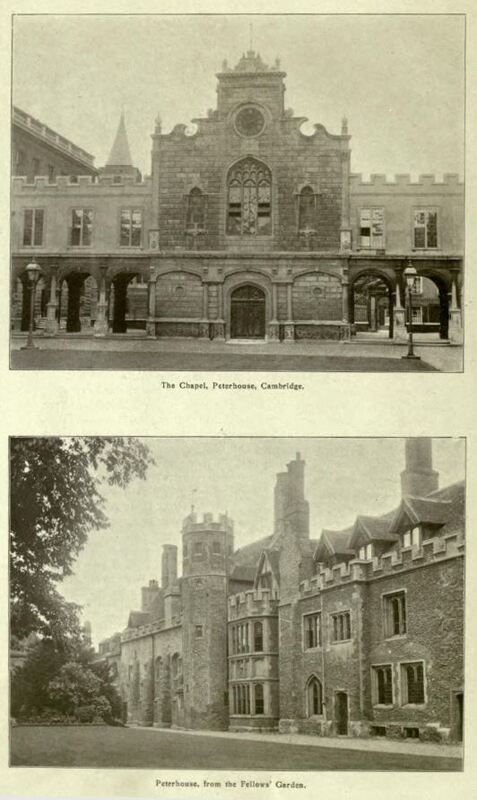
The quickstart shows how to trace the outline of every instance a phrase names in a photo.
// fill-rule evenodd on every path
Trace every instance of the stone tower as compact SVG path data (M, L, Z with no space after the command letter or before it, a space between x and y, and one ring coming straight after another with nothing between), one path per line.
M438 489L439 485L438 472L432 469L432 442L430 438L424 437L406 438L405 449L405 469L401 473L401 487L403 496L425 496Z
M188 728L226 729L228 724L227 681L227 577L229 556L233 551L233 522L224 514L214 521L212 514L205 514L199 523L193 511L184 521L182 533L183 551L182 592L183 614L183 670L185 723Z

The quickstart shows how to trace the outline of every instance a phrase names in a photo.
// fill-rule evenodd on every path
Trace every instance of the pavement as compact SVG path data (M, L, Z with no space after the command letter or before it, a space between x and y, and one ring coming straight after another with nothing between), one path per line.
M384 340L353 340L349 342L229 342L194 339L149 339L144 336L122 335L95 338L90 336L69 334L52 338L37 336L33 339L37 349L24 350L26 336L15 334L11 342L11 369L108 370L254 371L329 372L349 371L364 372L462 372L462 347L429 342L416 342L415 351L421 360L408 360L401 357L407 354L407 345Z
M244 741L271 742L296 746L313 746L321 748L327 748L380 753L411 754L416 755L455 758L463 759L463 746L459 744L448 744L424 742L417 739L402 741L378 737L362 738L350 738L346 736L326 737L292 733L267 732L198 731L175 729L170 729L170 733L196 736L219 737L229 740L234 739ZM136 726L128 726L129 729L155 732L167 733L168 729Z

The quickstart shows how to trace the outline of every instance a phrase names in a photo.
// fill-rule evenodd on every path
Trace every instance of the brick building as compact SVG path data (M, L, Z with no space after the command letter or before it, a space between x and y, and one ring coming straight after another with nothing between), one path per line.
M438 332L441 338L460 343L463 239L463 187L454 174L437 183L432 176L421 176L415 184L404 174L390 182L377 174L367 183L351 173L350 137L345 119L339 133L330 133L318 123L310 136L301 131L306 119L285 106L285 75L278 62L269 68L254 51L248 51L233 69L225 62L217 78L217 107L194 121L194 131L179 123L167 134L157 118L152 140L151 174L142 179L131 158L123 116L107 165L95 176L88 170L76 180L59 174L55 181L30 175L13 177L13 328L25 327L29 302L23 290L26 263L34 256L43 270L44 303L38 307L37 322L51 336L60 330L101 335L141 330L148 336L201 337L208 339L347 339L357 331L382 328L395 340L406 337L403 272L409 258L428 287L435 311L422 315L422 329ZM382 311L373 317L368 282L379 283Z
M310 538L309 509L304 486L304 462L299 455L277 476L274 499L274 527L271 534L236 550L232 521L224 514L216 520L208 513L199 522L194 511L184 520L182 532L182 578L177 573L177 546L164 546L161 585L153 579L142 590L141 611L131 611L125 631L100 644L98 657L113 662L124 704L124 719L135 724L220 729L276 729L322 735L412 737L427 740L461 740L463 719L464 483L439 488L438 473L433 470L430 439L406 440L405 467L401 475L401 500L397 507L375 517L358 515L353 525L344 530L324 530L317 539Z

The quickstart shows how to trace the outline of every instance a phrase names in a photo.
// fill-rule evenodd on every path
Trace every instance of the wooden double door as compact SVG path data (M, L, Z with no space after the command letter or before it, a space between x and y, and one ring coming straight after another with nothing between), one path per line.
M231 327L230 334L232 339L265 339L266 317L266 308L265 293L258 287L251 285L243 285L231 293Z

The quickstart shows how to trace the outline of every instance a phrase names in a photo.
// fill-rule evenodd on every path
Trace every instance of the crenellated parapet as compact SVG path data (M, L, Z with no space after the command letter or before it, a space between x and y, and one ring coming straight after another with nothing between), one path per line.
M151 623L133 628L128 628L121 633L121 642L126 642L138 639L154 634L171 627L175 627L180 625L182 621L180 615L177 615L172 618L169 626L164 619Z
M371 174L369 180L363 180L362 173L352 173L350 176L350 185L351 193L354 189L365 188L386 188L393 189L407 187L413 188L420 187L435 187L441 190L445 187L453 188L464 186L457 173L447 173L443 175L443 180L437 181L435 174L420 174L417 181L412 180L410 174L398 174L391 178L383 174Z
M253 616L276 616L278 612L279 597L276 591L269 589L255 589L249 591L230 596L228 599L228 620L229 622Z
M311 578L300 583L299 588L300 597L306 597L332 587L342 585L356 581L364 582L386 574L391 574L456 557L463 556L465 547L464 537L460 534L452 533L444 536L425 540L420 547L411 547L403 548L399 551L393 550L369 561L353 561L338 564L330 568L321 569L319 573Z
M75 176L58 175L54 182L50 182L47 176L37 176L30 182L26 176L12 176L12 190L14 194L20 194L29 191L44 191L51 195L58 192L79 193L84 189L105 193L101 190L107 189L108 193L121 194L127 186L128 192L132 189L149 193L152 185L150 176L145 176L139 183L133 175L121 175L116 178L111 175L98 176L86 175Z
M183 533L202 533L210 531L217 531L233 533L234 525L233 520L226 514L219 514L215 521L213 514L207 512L203 514L202 520L198 521L195 513L191 513L185 518L182 529Z

